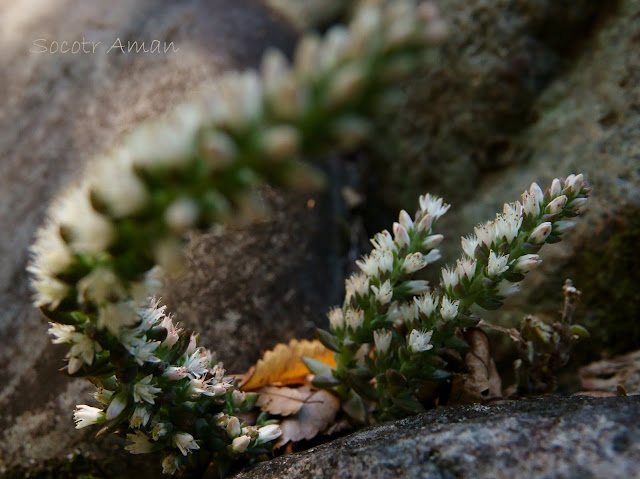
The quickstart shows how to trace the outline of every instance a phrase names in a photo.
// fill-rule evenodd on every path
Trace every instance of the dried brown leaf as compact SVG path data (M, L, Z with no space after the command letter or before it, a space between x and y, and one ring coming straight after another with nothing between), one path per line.
M277 344L273 350L266 352L260 360L246 374L240 386L242 390L247 391L256 390L264 386L277 384L281 385L292 384L300 384L305 382L305 378L310 372L302 361L302 357L309 357L323 362L335 368L335 359L333 353L318 341L299 340L293 339L287 344Z
M307 398L297 414L281 422L280 426L282 431L282 435L275 447L278 448L289 442L295 442L307 439L311 439L320 433L326 430L335 420L336 415L340 408L340 402L335 396L324 390L316 390Z
M471 348L465 356L464 362L466 373L454 374L451 389L451 399L448 404L466 404L485 401L489 399L501 397L501 379L490 353L490 345L488 337L481 329L471 328L465 334L465 339Z
M256 404L262 410L276 415L289 416L298 412L302 407L307 399L313 392L307 385L299 388L295 388L272 386L266 386L257 390L260 396Z

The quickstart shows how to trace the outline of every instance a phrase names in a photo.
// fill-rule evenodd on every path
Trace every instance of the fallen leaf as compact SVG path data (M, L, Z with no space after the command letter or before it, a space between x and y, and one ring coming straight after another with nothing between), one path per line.
M457 373L453 375L449 405L458 404L465 404L481 402L502 396L501 391L501 379L490 353L490 345L488 337L483 331L477 328L471 328L463 335L470 348L469 352L465 355L464 362L466 373Z
M293 339L287 344L278 344L272 351L267 351L263 356L245 375L240 385L241 389L245 391L255 390L264 386L277 384L282 385L304 383L306 377L310 372L303 362L301 357L309 357L325 363L332 367L336 366L334 354L318 341L299 340Z
M335 420L336 415L340 408L340 400L325 390L316 390L308 397L296 415L281 422L280 427L283 433L274 448L278 448L290 442L296 442L311 439L320 433L326 430Z
M304 386L299 388L295 388L272 386L265 386L256 391L259 393L259 398L256 404L261 410L266 411L272 414L284 416L289 416L298 412L302 408L307 398L314 392L308 387Z

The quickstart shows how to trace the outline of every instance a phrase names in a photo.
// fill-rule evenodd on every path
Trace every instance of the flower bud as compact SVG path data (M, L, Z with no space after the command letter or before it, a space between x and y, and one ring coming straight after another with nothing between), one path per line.
M528 254L522 256L515 261L514 268L515 272L524 274L529 272L540 264L543 260L536 254Z
M395 240L399 248L401 249L409 245L410 241L409 235L406 229L402 224L398 223L394 223L393 228Z
M126 393L121 393L114 396L106 412L106 420L110 421L110 420L114 419L119 416L126 407L128 401L128 397Z
M388 352L391 343L392 335L389 330L376 330L373 334L375 346L379 356L384 355Z
M565 195L561 195L556 198L550 202L546 209L546 213L551 214L556 214L562 211L566 204L568 199Z
M443 240L444 236L440 234L435 234L437 235L431 235L429 236L424 240L422 245L425 250L429 250L434 248L438 246Z
M529 237L529 241L534 244L542 244L548 237L552 230L552 224L549 222L544 222L534 229Z
M235 452L242 453L246 451L249 445L251 440L248 436L244 435L237 437L232 441L232 448Z
M282 431L279 425L274 424L261 427L258 432L258 436L257 443L261 444L272 441L276 439L282 435Z
M559 180L557 178L552 181L552 184L550 188L550 198L555 198L559 196L562 190L562 186Z
M226 427L226 431L228 436L232 439L238 437L241 433L241 428L239 420L236 416L232 416L229 420Z

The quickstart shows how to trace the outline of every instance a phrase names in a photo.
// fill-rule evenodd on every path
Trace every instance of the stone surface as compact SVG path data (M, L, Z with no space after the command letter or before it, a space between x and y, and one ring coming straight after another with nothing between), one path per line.
M405 420L380 424L304 452L280 457L237 474L232 479L277 479L288 477L299 479L386 479L390 477L408 479L490 478L495 479L522 477L553 478L594 478L601 477L627 479L636 476L640 459L640 423L634 420L640 400L638 396L621 398L549 398L517 401L489 406L479 405L439 409Z
M76 449L117 477L144 464L143 475L158 476L157 461L128 455L122 450L123 440L116 438L93 441L94 431L73 429L72 412L76 404L89 402L90 385L79 380L71 381L56 371L63 365L64 348L51 346L46 323L31 305L26 268L29 245L53 194L79 174L89 159L115 142L141 120L161 113L188 98L226 71L258 66L263 50L271 45L290 53L297 36L257 1L193 0L160 3L150 0L118 0L106 3L75 0L30 0L18 3L0 0L0 249L0 463L0 474L11 470L14 477L23 477L26 467L32 471L61 470ZM126 45L130 41L145 42L149 51L153 40L174 44L177 51L124 53L116 44ZM85 40L89 53L53 53L54 42ZM271 195L288 206L282 211L307 213L306 198ZM272 292L279 298L300 282L298 277L280 276ZM266 242L274 235L272 230L252 230L253 240ZM302 315L283 319L294 333ZM300 237L298 251L311 256L309 242ZM305 309L300 295L288 299L301 311ZM308 228L325 218L316 213L305 223ZM245 348L232 348L239 357L246 357ZM279 223L284 235L290 223ZM180 321L188 328L190 314ZM312 329L302 320L303 333ZM271 304L265 299L264 310L269 311ZM247 256L254 245L245 245ZM299 254L298 263L305 261L306 256ZM325 303L321 290L316 298ZM235 297L244 302L245 294Z
M417 195L431 189L455 205L441 224L448 241L444 251L452 259L459 253L457 237L470 232L474 224L492 217L504 201L514 201L533 179L543 184L557 176L580 170L594 186L591 210L568 240L545 251L545 263L523 283L524 294L510 302L496 318L509 322L526 314L553 315L560 308L564 278L571 277L582 292L584 307L576 317L585 316L594 338L581 346L583 356L597 356L603 348L626 350L640 340L640 329L629 322L640 313L638 245L640 238L640 4L634 0L535 1L442 0L437 3L453 27L439 64L410 86L410 109L386 122L411 135L408 155L400 157L392 142L392 160L362 174L370 183L364 204L358 208L367 221L369 235L389 226L399 206L413 211ZM159 476L157 460L127 455L121 438L92 439L92 430L73 430L71 415L75 404L87 402L90 386L57 374L65 349L50 345L45 322L31 306L26 274L27 248L52 196L76 175L91 156L107 148L139 121L169 109L227 70L256 66L264 48L272 44L290 51L296 37L277 16L252 0L186 0L179 2L117 0L106 3L71 0L0 1L0 281L0 476L76 477L82 471L98 477ZM333 189L320 197L265 191L264 198L274 211L271 218L247 228L192 237L189 272L165 298L183 326L199 330L204 344L215 349L233 372L240 372L275 342L310 335L329 304L339 301L342 265L339 230L334 223L343 165L332 164ZM328 473L336 455L350 442L366 451L349 459L365 467L373 450L389 449L389 461L368 477L393 477L425 460L423 477L471 477L470 457L475 468L490 467L497 457L508 477L542 475L535 467L558 465L547 477L591 476L574 461L588 456L594 459L595 477L633 477L637 468L612 476L605 467L621 457L619 472L639 463L636 426L629 419L637 398L597 401L590 399L552 400L430 412L422 417L377 427L319 449L325 459L312 466ZM174 41L180 52L167 55L108 53L115 39ZM30 53L36 39L77 41L102 42L95 54ZM576 435L601 434L602 448L593 441L589 449L553 449L564 445L559 411L565 411ZM272 469L294 477L317 477L292 464L298 456L259 466L255 473ZM394 432L396 438L365 449L365 440L377 431ZM438 442L417 451L421 431L435 431L442 427ZM471 446L492 439L493 430L499 452L477 447L471 456L457 442ZM519 435L513 426L518 410L532 435ZM321 3L273 0L272 5L296 4L312 9ZM468 421L469 436L446 435L446 430L461 432ZM588 413L595 418L582 427L577 418ZM536 450L540 459L526 465Z

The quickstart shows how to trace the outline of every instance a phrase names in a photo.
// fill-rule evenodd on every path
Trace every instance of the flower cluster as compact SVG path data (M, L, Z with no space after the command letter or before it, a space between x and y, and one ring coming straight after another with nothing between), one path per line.
M345 411L354 422L365 423L377 418L400 417L421 411L425 403L434 398L425 392L434 389L434 383L451 375L446 358L456 356L450 353L467 347L460 333L464 328L476 325L480 319L474 312L476 308L497 309L506 297L516 292L524 275L542 262L538 254L544 243L556 243L575 223L570 219L581 213L590 190L581 175L571 175L564 180L555 179L545 193L535 182L522 196L522 202L504 205L503 212L493 220L476 227L473 235L462 238L463 255L454 266L442 268L441 283L435 288L411 276L440 257L437 247L443 235L433 234L432 225L450 208L440 199L427 195L420 198L420 208L414 218L403 210L393 228L393 235L386 230L372 238L373 251L356 263L362 272L354 275L347 281L344 305L329 312L330 332L319 330L319 339L336 355L336 366L330 373L317 369L316 384L331 390L342 398ZM313 370L315 365L309 361L308 366Z
M128 425L131 452L159 451L166 455L163 465L166 472L174 472L195 451L215 456L218 462L258 453L262 444L277 437L276 427L238 426L235 414L249 407L252 402L236 390L206 350L197 347L192 333L179 330L155 303L149 310L144 303L153 291L155 264L171 270L180 266L184 233L191 228L206 228L212 224L251 220L259 212L254 192L262 183L309 188L322 182L321 174L298 159L324 150L328 144L350 149L370 134L370 119L398 82L422 64L432 46L446 33L433 5L413 0L360 2L349 27L335 26L322 38L312 34L302 37L291 64L276 50L266 53L259 72L231 73L220 80L216 96L181 106L167 117L138 126L116 149L90 163L87 174L52 203L47 222L38 232L29 269L36 294L35 303L50 320L54 342L69 345L67 372L73 376L87 376L100 388L96 396L104 408L80 406L76 412L77 425L102 424L105 432ZM412 272L435 257L413 255L400 268ZM356 330L357 310L353 309L348 319ZM383 299L386 285L373 281ZM421 285L406 283L407 292Z
M103 426L98 435L117 430L126 431L129 444L124 448L134 454L158 451L164 454L162 465L165 473L173 473L189 461L188 456L195 451L208 451L207 457L223 462L228 459L243 456L256 456L267 451L263 444L281 435L278 425L251 426L243 425L236 415L254 408L258 395L241 392L231 378L225 376L221 363L216 362L211 352L196 345L196 337L190 332L177 327L156 300L148 307L137 310L137 325L122 331L118 337L119 347L112 347L108 355L95 347L99 342L86 346L82 354L75 355L74 349L79 344L78 337L87 338L87 333L71 332L72 326L52 323L50 333L55 336L54 342L71 344L69 371L76 360L84 363L72 368L90 375L101 385L93 396L102 407L79 405L74 414L77 429L96 424ZM112 371L124 363L127 367ZM218 458L220 450L225 457ZM101 335L97 330L92 335Z

